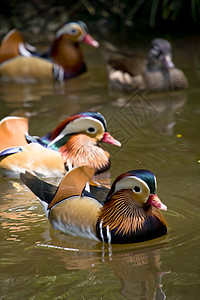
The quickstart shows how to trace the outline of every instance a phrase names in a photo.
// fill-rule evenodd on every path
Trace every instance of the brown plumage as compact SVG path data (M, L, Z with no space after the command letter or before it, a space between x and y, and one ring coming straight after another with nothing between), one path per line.
M64 146L60 148L60 152L64 160L64 161L72 163L75 166L85 164L83 165L93 166L95 169L100 170L109 168L110 162L109 153L102 148L99 148L97 144L95 139L88 136L88 135L83 134L79 134L71 137L68 142L68 146Z
M103 219L103 228L109 227L110 230L116 229L116 233L122 235L129 235L134 232L136 233L137 230L141 230L143 226L145 221L148 217L152 215L159 219L166 227L167 225L165 220L158 210L154 206L149 206L146 210L142 207L138 206L133 200L133 194L131 190L124 190L118 192L112 196L112 201L107 202L101 209L100 214L98 218L99 222ZM118 211L118 213L115 212Z

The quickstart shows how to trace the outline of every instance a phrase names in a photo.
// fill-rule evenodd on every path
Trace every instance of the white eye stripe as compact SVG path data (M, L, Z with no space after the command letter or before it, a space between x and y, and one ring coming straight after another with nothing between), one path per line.
M56 38L58 38L62 35L67 33L72 35L76 35L78 34L80 29L79 30L79 26L75 23L72 24L72 23L68 24L67 24L62 27L58 30L56 34ZM76 27L78 28L75 28Z
M141 193L144 187L145 188L149 191L150 194L150 190L146 182L139 178L135 176L127 176L125 177L116 183L115 189L113 193L113 194L120 190L125 189L130 189L134 190L134 187L137 186L141 189Z
M100 130L103 132L105 131L102 123L98 120L91 117L83 117L85 118L80 118L76 119L68 124L63 131L63 132L66 131L66 135L68 133L74 133L83 131L90 132L90 133L92 132L88 129L91 128L92 128L96 131L92 131L95 132L99 130Z
M95 129L97 133L97 131L101 132L103 137L105 130L102 123L98 120L91 117L86 117L82 118L78 118L66 125L66 126L62 131L49 145L50 146L59 140L66 135L70 134L77 133L85 131L85 132L89 132L88 130L90 127Z
M151 49L151 53L155 56L157 56L160 52L160 50L158 46L156 45L154 45Z
M157 180L155 174L154 176L155 187L155 191L157 191Z

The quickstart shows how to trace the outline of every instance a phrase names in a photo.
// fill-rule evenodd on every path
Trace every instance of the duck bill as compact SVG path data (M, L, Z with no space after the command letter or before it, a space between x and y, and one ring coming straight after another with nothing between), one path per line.
M121 147L121 143L117 140L113 138L110 134L111 133L105 132L102 139L101 138L101 142L109 143L116 146Z
M82 41L87 44L96 48L100 46L99 45L98 41L94 40L92 36L90 34L86 34Z
M150 194L150 195L147 202L148 204L153 206L161 210L167 211L167 206L161 202L161 201L157 195L158 194Z
M173 68L174 67L174 63L173 63L170 55L165 55L163 58L163 63L166 68Z

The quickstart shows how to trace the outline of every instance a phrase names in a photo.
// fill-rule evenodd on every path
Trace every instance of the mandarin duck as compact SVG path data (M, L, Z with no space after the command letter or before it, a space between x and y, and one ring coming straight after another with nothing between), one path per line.
M107 62L107 66L109 85L112 88L120 90L134 92L132 91L149 92L156 92L176 90L187 88L188 82L186 77L182 70L175 67L172 61L171 44L167 40L160 38L156 38L151 41L150 48L147 59L146 59L140 55L129 54L115 49L108 44L106 44L107 50L105 51L105 55Z
M95 171L93 168L84 165L74 168L65 175L58 187L48 183L27 172L20 174L21 181L39 198L45 213L54 229L59 230L67 234L93 239L108 243L116 243L120 244L140 242L150 240L167 234L167 224L159 209L166 210L167 208L158 197L156 193L156 178L153 173L147 170L132 170L121 175L116 178L107 194L103 204L95 197L95 189L91 192L85 190L85 185L92 177Z
M85 23L81 21L70 22L60 27L57 31L53 42L50 48L46 53L42 54L37 53L35 48L30 45L25 43L21 34L16 30L11 30L3 40L0 49L0 78L4 80L20 82L36 82L42 80L54 80L63 81L74 77L86 71L86 67L81 49L79 45L83 42L97 48L100 44L92 38Z
M110 165L110 154L100 146L101 142L109 143L117 146L121 146L120 142L114 139L107 131L106 119L99 112L83 112L72 115L63 121L52 131L40 138L31 136L27 133L28 129L28 119L20 117L5 117L0 123L0 173L4 176L15 178L19 177L20 172L27 170L43 177L58 177L63 176L66 172L65 166L71 164L74 166L85 164L96 169L95 174L103 172L109 169Z

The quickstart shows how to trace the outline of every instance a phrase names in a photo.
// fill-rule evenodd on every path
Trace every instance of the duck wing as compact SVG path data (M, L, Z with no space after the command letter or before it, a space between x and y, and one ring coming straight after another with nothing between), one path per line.
M103 46L103 50L105 59L107 64L113 69L118 70L125 73L126 72L133 76L134 76L138 75L142 73L145 67L146 63L146 59L143 55L132 53L117 49L109 43L104 43Z

